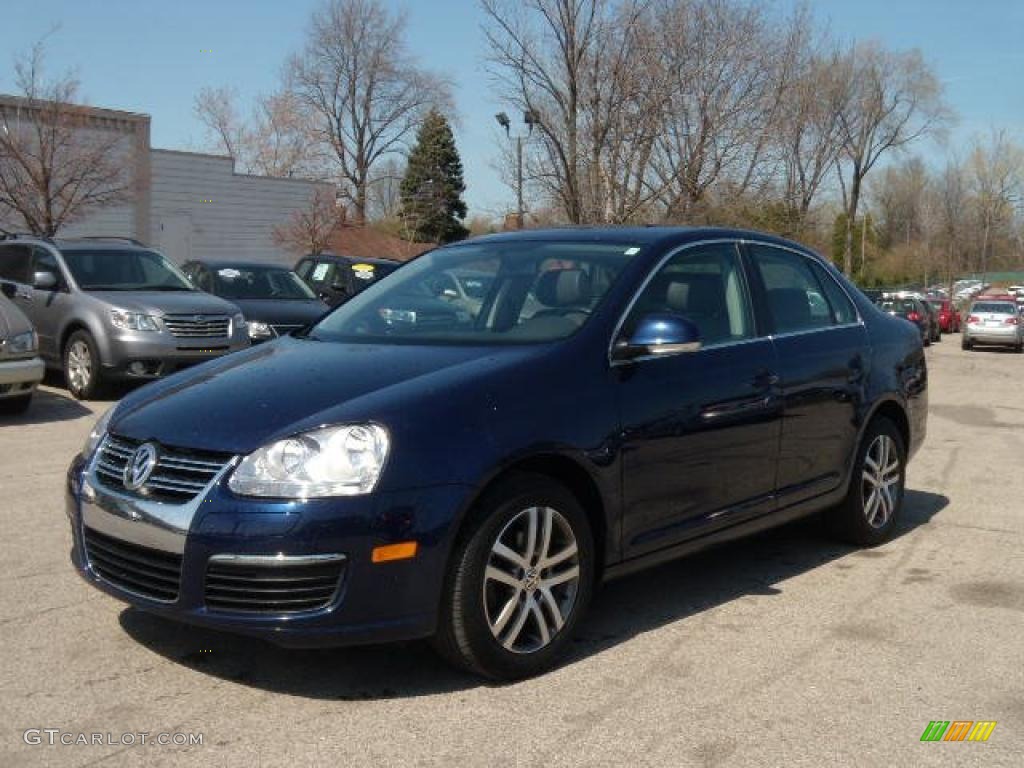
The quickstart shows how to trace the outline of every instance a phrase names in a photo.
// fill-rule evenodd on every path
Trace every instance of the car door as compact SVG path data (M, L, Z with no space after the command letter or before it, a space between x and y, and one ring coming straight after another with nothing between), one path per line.
M35 303L35 292L32 287L33 273L32 256L33 246L26 244L0 244L0 279L14 284L16 289L12 300L33 325L39 335L41 344L43 340L40 327L41 313Z
M58 363L61 358L59 344L62 325L71 310L72 298L69 291L68 281L55 255L47 249L40 246L31 246L30 278L37 272L49 272L57 278L57 284L51 288L43 288L29 287L28 292L31 298L21 306L33 323L39 336L39 346L41 355L47 362Z
M771 245L751 243L747 246L753 267L753 281L771 325L777 358L784 412L776 483L780 508L820 495L839 486L855 443L870 359L867 332L850 298L825 267L812 258L795 251Z
M684 247L666 260L651 277L629 310L615 341L628 339L632 328L647 314L667 312L684 315L699 327L702 346L698 351L663 357L651 356L614 367L622 428L623 548L626 557L641 555L772 510L781 413L775 390L776 357L771 340L757 331L741 257L735 242L718 242Z

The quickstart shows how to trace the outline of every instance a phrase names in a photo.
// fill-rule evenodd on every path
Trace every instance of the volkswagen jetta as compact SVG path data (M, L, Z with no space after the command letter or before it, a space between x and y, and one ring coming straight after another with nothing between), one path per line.
M432 251L376 283L306 330L171 376L132 393L100 420L68 474L68 502L77 571L91 584L148 612L294 645L331 645L429 637L446 657L478 673L503 680L548 669L566 649L598 583L610 577L822 510L837 533L855 543L874 546L891 536L901 511L906 463L926 436L927 372L918 329L879 310L827 262L797 244L745 231L647 228L518 232L477 239ZM457 274L478 274L485 289L478 304L451 302L434 287Z

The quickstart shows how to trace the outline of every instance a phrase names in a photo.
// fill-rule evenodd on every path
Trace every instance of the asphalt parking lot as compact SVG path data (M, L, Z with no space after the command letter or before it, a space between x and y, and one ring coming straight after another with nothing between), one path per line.
M0 664L0 766L174 765L265 766L484 765L488 766L627 765L1021 765L1024 737L1024 356L992 351L962 352L955 336L930 348L931 412L928 440L909 469L907 501L897 538L879 549L860 551L831 543L812 520L614 582L600 592L568 662L546 677L495 687L448 669L423 643L323 651L288 651L255 641L179 626L142 614L84 585L68 563L70 536L63 508L63 473L104 403L82 405L61 389L45 387L27 415L0 422L0 535L5 556L0 601L3 652ZM204 743L192 746L28 744L25 729L56 729L70 733L200 733ZM998 723L987 743L921 743L919 739L930 720L994 720Z

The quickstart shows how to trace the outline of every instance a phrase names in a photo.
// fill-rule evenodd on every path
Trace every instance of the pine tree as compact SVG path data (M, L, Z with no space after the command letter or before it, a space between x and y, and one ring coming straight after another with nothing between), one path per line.
M400 187L402 218L413 240L445 243L465 238L468 232L461 222L467 214L467 207L461 196L465 189L462 164L450 125L444 116L436 110L430 110L418 131L416 143L410 152L405 174Z

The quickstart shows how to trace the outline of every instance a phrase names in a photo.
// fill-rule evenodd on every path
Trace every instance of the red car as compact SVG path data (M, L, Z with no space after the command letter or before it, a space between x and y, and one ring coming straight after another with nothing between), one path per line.
M939 319L940 328L943 333L956 333L960 331L961 317L951 301L947 299L927 299L928 303L937 310Z

